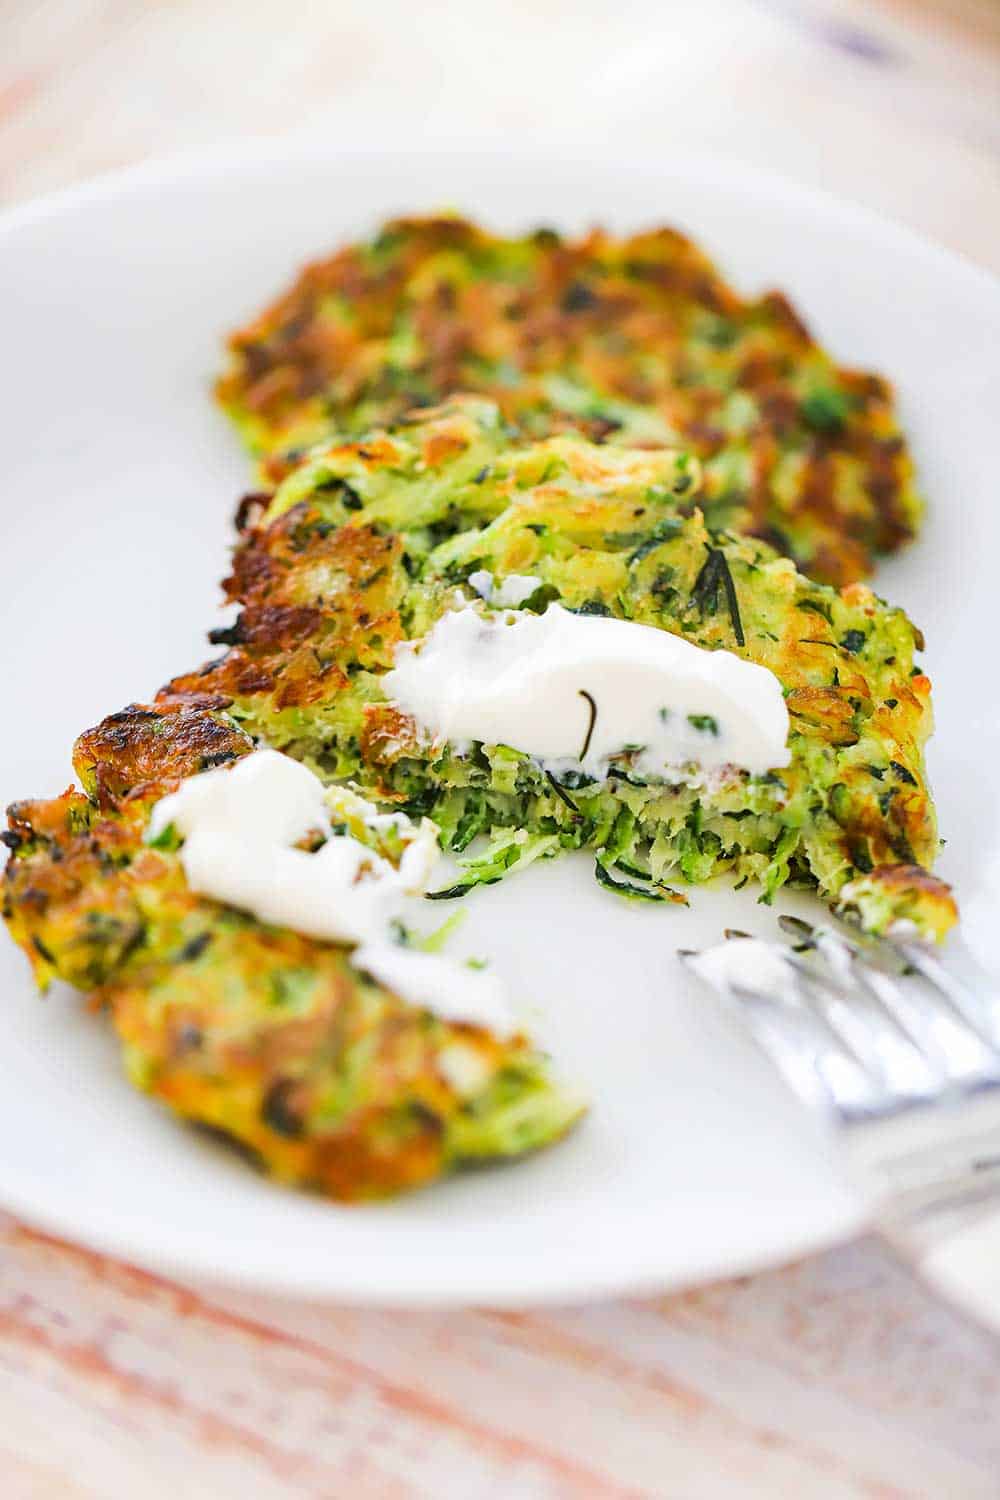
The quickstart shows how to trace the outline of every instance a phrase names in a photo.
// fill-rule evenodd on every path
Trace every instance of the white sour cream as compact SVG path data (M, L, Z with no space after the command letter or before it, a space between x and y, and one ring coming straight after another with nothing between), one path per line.
M218 768L188 778L177 791L155 804L148 833L154 839L171 823L185 839L179 857L191 889L255 914L263 921L289 927L310 936L340 942L359 942L383 930L401 894L400 876L389 863L350 835L332 837L314 854L291 846L311 832L329 835L330 823L321 782L308 768L279 752L264 750L245 757L231 768Z
M779 680L767 669L722 650L710 651L658 628L608 617L574 614L553 603L545 612L485 616L472 606L445 614L422 641L397 646L394 668L382 678L384 691L428 736L463 749L470 741L506 745L529 754L550 768L576 766L597 777L606 774L610 758L630 747L635 751L632 763L644 776L659 776L692 763L707 770L730 765L756 774L787 765L789 720Z
M542 580L532 575L509 574L497 584L493 574L486 570L480 570L469 575L468 583L484 601L494 607L507 608L518 608L541 586Z
M404 849L398 869L349 833L332 835L323 785L311 771L287 755L265 749L247 756L230 768L217 768L191 777L153 807L146 840L155 840L171 824L184 839L179 855L190 889L270 922L328 942L361 945L351 960L407 1002L443 1017L507 1034L515 1027L500 983L446 957L416 952L392 943L390 923L402 910L405 894L423 894L438 854L434 826L426 821ZM314 854L292 846L312 832L326 836L326 842Z
M497 1035L507 1035L514 1029L504 988L496 977L440 955L424 953L385 942L366 944L356 949L351 962L409 1003L432 1011L442 1018L457 1022L468 1022L473 1015L478 1025L487 1027Z

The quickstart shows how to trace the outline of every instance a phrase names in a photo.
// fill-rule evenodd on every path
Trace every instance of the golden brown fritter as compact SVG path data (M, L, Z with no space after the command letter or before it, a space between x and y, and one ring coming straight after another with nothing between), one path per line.
M567 429L628 446L677 445L702 459L705 479L702 503L710 527L753 534L793 557L803 572L838 586L868 575L877 556L896 550L915 533L921 510L912 463L896 417L891 387L879 376L838 366L814 341L799 315L779 292L745 300L730 287L704 253L679 233L666 228L619 240L599 230L573 241L544 230L522 239L501 239L458 217L394 220L374 237L306 267L285 293L230 339L231 360L217 393L272 479L285 474L304 448L336 431L354 435L461 391L488 395L526 436L543 437Z
M150 805L185 776L234 761L254 748L249 737L217 711L165 703L155 707L134 705L79 738L74 764L91 795L70 789L60 798L14 805L5 839L13 852L4 876L3 914L44 986L54 975L95 994L115 1023L130 1079L187 1119L209 1126L246 1150L271 1174L345 1200L379 1196L433 1180L464 1162L512 1157L557 1139L581 1113L581 1101L553 1085L543 1060L523 1035L502 1040L478 1027L447 1023L400 999L352 964L348 950L273 927L190 891L174 848L143 843Z
M760 881L768 898L788 880L813 886L830 901L862 874L879 883L896 867L930 867L939 843L922 754L931 723L929 680L913 662L920 638L906 616L857 583L838 591L806 579L762 543L708 529L701 511L698 466L667 450L627 452L566 435L534 444L511 442L488 402L461 398L395 430L321 448L284 483L268 512L248 521L226 589L241 611L236 625L216 635L231 648L221 659L170 684L170 696L215 694L254 736L307 762L326 777L355 777L374 797L435 819L452 849L461 852L478 833L492 833L494 844L461 886L495 880L509 868L572 846L599 849L598 879L628 887L644 875L652 884L632 893L670 899L664 880L704 881L723 871ZM725 648L774 672L784 688L791 722L791 766L760 777L741 772L701 789L643 781L624 756L607 782L581 778L558 788L535 761L507 747L487 746L472 756L428 748L380 688L399 640L421 638L443 612L479 598L469 579L480 571L535 576L540 586L525 606L539 611L555 599L568 608L617 616L671 631L709 649ZM883 928L912 903L894 876L882 907L866 903ZM938 881L936 932L955 920L954 902Z

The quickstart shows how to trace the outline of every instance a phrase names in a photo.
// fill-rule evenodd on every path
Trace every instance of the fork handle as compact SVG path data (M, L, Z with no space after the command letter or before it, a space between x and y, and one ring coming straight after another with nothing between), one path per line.
M1000 1198L1000 1086L992 1084L927 1106L916 1105L881 1118L852 1121L842 1126L841 1135L852 1165L876 1196L876 1213L882 1227L905 1236L935 1238L938 1232L970 1215L979 1216Z

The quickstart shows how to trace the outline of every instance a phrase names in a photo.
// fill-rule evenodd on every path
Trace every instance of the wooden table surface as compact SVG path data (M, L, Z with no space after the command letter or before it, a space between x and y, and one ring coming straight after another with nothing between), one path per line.
M1000 1345L941 1304L871 1238L782 1270L670 1298L536 1313L388 1313L306 1305L169 1283L0 1218L0 1495L5 1500L217 1500L319 1496L350 1500L552 1500L574 1497L928 1496L938 1500L1000 1495ZM206 0L6 0L0 7L0 199L10 203L150 155L246 135L309 128L347 139L409 135L576 141L599 137L723 148L870 203L1000 270L1000 10L994 0L808 6L701 0L698 7L525 0L487 9L440 0L414 6Z

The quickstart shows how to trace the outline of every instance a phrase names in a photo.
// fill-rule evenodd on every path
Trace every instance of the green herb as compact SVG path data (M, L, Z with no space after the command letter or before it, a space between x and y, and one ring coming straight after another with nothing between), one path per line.
M590 720L581 752L578 758L581 762L586 759L597 717L597 708L594 698L585 690L579 690L579 695L586 699L590 707Z
M801 610L812 612L822 616L832 627L832 613L829 605L821 602L810 599L803 599L796 601L796 606Z
M450 849L457 853L464 851L477 835L483 831L489 819L490 811L483 793L470 794L468 803L459 819L452 837L449 842Z
M574 770L568 770L562 774L560 785L571 790L581 790L597 784L597 779L583 772Z
M724 552L718 548L710 548L707 559L696 579L692 591L692 597L704 618L706 613L715 614L718 608L718 596L720 585L723 590L732 626L738 645L745 646L746 642L741 620L735 584Z
M842 391L832 388L817 388L803 398L800 404L800 411L805 422L816 431L831 434L841 431L845 425L850 409L849 397Z
M865 643L866 637L863 631L856 629L849 629L840 640L840 644L844 649L853 654L857 654L861 650Z
M842 827L849 826L852 804L851 796L848 787L843 783L838 782L831 787L828 796L830 811L835 821Z
M596 305L599 299L596 293L584 283L578 281L572 283L563 295L561 305L563 312L572 313L587 310Z
M646 788L649 784L646 780L631 775L625 770L615 765L610 765L607 774L609 779L619 781L636 788Z
M180 847L181 837L172 821L153 839L148 841L149 847L165 851L173 851Z
M660 569L650 587L650 591L657 600L662 610L672 608L675 600L679 599L679 591L674 584L674 568L667 566Z
M495 880L471 881L460 882L450 887L436 891L425 893L425 899L435 901L440 900L457 899L463 897L478 885L496 883L501 877L497 876Z
M212 941L212 933L204 931L194 936L185 944L177 955L177 961L188 962L196 960L205 951Z
M733 323L719 316L713 316L710 321L706 318L701 334L705 341L714 349L723 350L729 348L739 336L739 328Z
M568 808L576 814L579 814L580 810L576 803L571 799L555 778L549 771L545 771L545 775L556 795Z
M603 864L598 859L595 863L595 877L599 884L625 898L658 902L669 901L686 905L688 901L677 892L668 887L660 886L642 887L626 881L616 881Z
M260 1114L262 1121L278 1134L294 1140L303 1134L304 1124L295 1106L293 1092L297 1082L291 1078L284 1078L278 1080L268 1088L261 1105Z
M276 970L271 977L269 985L271 1004L279 1008L290 1007L305 1009L308 1005L316 984L316 976L314 971L308 968L289 968Z
M635 549L629 556L626 564L631 567L642 560L665 542L677 536L682 529L683 522L678 518L672 517L661 521L654 529Z
M708 733L715 737L719 737L719 728L717 720L711 715L703 714L687 715L688 723L699 732Z

